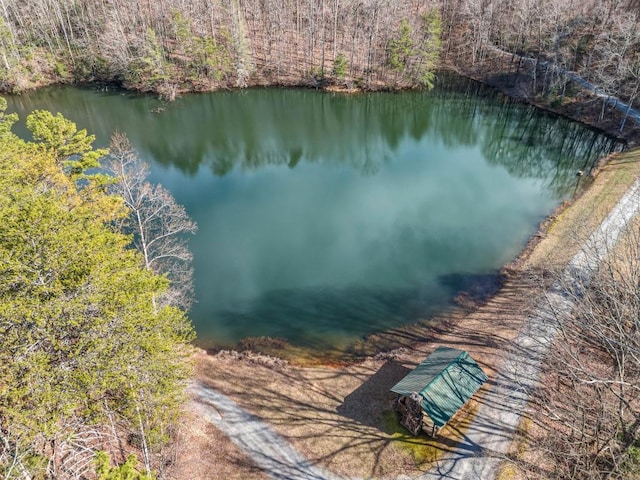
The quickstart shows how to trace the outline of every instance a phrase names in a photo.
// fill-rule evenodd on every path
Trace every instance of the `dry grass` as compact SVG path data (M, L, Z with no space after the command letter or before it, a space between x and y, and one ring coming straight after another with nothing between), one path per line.
M570 207L566 208L553 219L547 229L544 241L539 243L524 264L524 268L538 268L549 265L561 266L567 263L579 250L584 240L597 228L620 198L636 178L640 177L640 148L625 153L612 155L610 160L600 171L588 190L573 202Z
M265 421L309 459L345 476L388 478L403 474L413 475L428 468L431 462L452 450L471 447L464 444L464 433L476 410L473 403L450 423L437 439L411 437L398 424L390 407L392 395L388 390L438 346L442 344L467 350L492 379L508 354L510 347L535 299L532 294L539 291L539 277L531 272L562 267L577 250L581 242L604 217L640 172L640 150L616 156L600 173L589 190L553 220L545 236L527 257L511 273L497 293L476 309L451 311L436 323L420 324L379 334L353 349L366 354L395 347L393 354L371 356L349 364L333 362L329 365L311 361L312 356L304 355L304 365L263 362L246 357L200 353L196 356L197 378L229 396L247 410ZM176 478L241 478L254 479L264 478L224 436L192 415L185 417L185 430ZM500 478L517 478L517 473L506 465Z

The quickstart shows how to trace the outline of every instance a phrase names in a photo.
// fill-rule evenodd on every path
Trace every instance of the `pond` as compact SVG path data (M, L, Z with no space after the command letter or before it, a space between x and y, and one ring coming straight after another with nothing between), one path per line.
M341 349L367 334L426 319L452 306L459 293L493 281L502 266L516 257L540 223L561 201L573 195L580 177L575 172L588 171L596 160L617 146L611 139L590 129L499 96L473 82L456 80L429 92L360 94L349 96L294 89L266 89L186 95L167 105L152 97L105 88L56 87L8 98L10 111L17 111L23 120L32 109L47 109L64 115L97 136L97 146L106 146L113 131L125 132L143 159L151 164L152 180L166 186L197 222L200 230L189 242L194 255L196 302L190 314L201 345L227 345L249 336L282 337L297 345L322 349Z

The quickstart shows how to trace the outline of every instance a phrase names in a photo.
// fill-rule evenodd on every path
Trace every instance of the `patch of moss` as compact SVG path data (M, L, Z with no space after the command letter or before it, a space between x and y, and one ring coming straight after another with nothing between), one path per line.
M510 463L504 462L500 467L496 475L496 480L512 480L518 477L519 470L514 464Z
M385 431L390 433L392 445L402 452L410 456L417 467L425 467L442 457L444 453L443 449L438 446L436 440L427 437L424 433L419 436L414 436L401 426L397 414L393 410L389 409L382 412L382 417Z

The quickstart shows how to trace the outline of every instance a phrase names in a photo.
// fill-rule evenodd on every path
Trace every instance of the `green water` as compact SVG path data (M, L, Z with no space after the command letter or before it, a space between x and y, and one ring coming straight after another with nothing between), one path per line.
M9 111L18 111L22 119L35 107L58 111L98 136L97 145L105 146L112 131L126 132L142 157L152 164L152 180L163 183L199 224L199 232L189 241L194 254L196 301L191 313L201 344L228 344L248 336L284 337L294 344L323 348L342 348L364 335L426 318L449 306L461 290L474 289L493 278L501 267L515 257L544 217L576 188L576 170L588 170L596 159L616 146L611 140L579 125L497 97L473 83L459 82L454 92L442 88L430 93L369 94L342 96L307 90L266 89L184 96L166 105L151 97L101 89L52 88L9 99Z

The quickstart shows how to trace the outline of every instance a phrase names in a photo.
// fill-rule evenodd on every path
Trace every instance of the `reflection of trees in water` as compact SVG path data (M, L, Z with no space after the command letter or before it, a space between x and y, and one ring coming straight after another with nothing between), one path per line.
M615 141L580 125L517 103L476 82L460 77L442 74L439 87L430 92L417 92L344 95L325 94L308 90L265 89L207 94L188 95L167 106L160 114L149 113L158 105L153 97L122 95L116 91L97 94L93 91L80 89L50 89L37 92L39 108L61 109L70 118L94 132L111 131L114 123L127 134L140 152L167 166L174 166L186 173L194 174L203 166L222 176L234 169L252 170L271 165L284 165L294 169L301 161L348 166L366 174L375 174L383 164L390 161L402 142L423 142L452 148L479 146L489 163L502 166L514 176L538 179L557 195L574 185L576 170L589 171L595 160L616 147ZM9 98L13 110L30 112L29 96Z
M620 146L616 141L596 131L553 114L546 113L530 106L526 106L501 95L497 95L488 88L469 80L454 77L445 79L451 90L442 88L436 92L442 100L443 117L461 117L465 121L449 121L447 127L439 131L446 145L480 145L484 157L490 164L502 166L514 177L537 179L543 181L546 189L557 195L562 195L575 185L577 170L589 172L599 158ZM433 122L442 127L444 122Z
M502 166L513 176L525 178L539 179L544 182L546 189L558 195L565 193L576 184L576 173L580 171L589 172L601 156L614 150L618 145L615 140L578 124L553 115L543 114L532 107L515 107L507 104L495 114L487 116L485 120L488 126L482 145L483 154L489 163Z
M353 103L349 97L328 95L307 91L267 89L250 91L185 97L178 108L171 108L167 122L176 125L182 125L180 137L176 139L166 135L159 139L143 143L142 147L149 150L155 159L164 164L174 164L186 172L195 173L201 165L208 165L217 175L224 175L234 168L253 169L270 165L288 165L293 169L300 161L345 164L367 173L375 172L385 162L391 158L391 145L398 144L407 127L397 122L399 116L387 115L385 107L372 96L361 96Z
M286 165L293 169L301 162L321 162L327 164L346 165L371 175L391 159L403 140L420 141L424 139L450 147L479 145L488 162L505 167L512 175L543 180L550 191L560 195L574 184L576 170L589 170L595 159L615 148L615 141L580 125L517 103L469 80L446 78L446 85L431 92L413 92L394 94L330 95L304 90L271 89L189 96L163 114L162 122L169 129L163 134L140 141L159 163L176 166L192 175L204 164L218 175L224 175L235 168L251 170L270 165ZM175 135L175 125L179 126L180 135Z
M284 337L294 344L319 349L330 349L347 339L351 340L378 331L405 324L408 319L426 318L450 306L451 290L432 286L428 288L378 288L352 287L344 289L316 288L301 288L269 291L259 298L250 302L244 308L218 311L214 314L218 323L224 325L228 336L235 341L245 336L248 330L255 336Z

